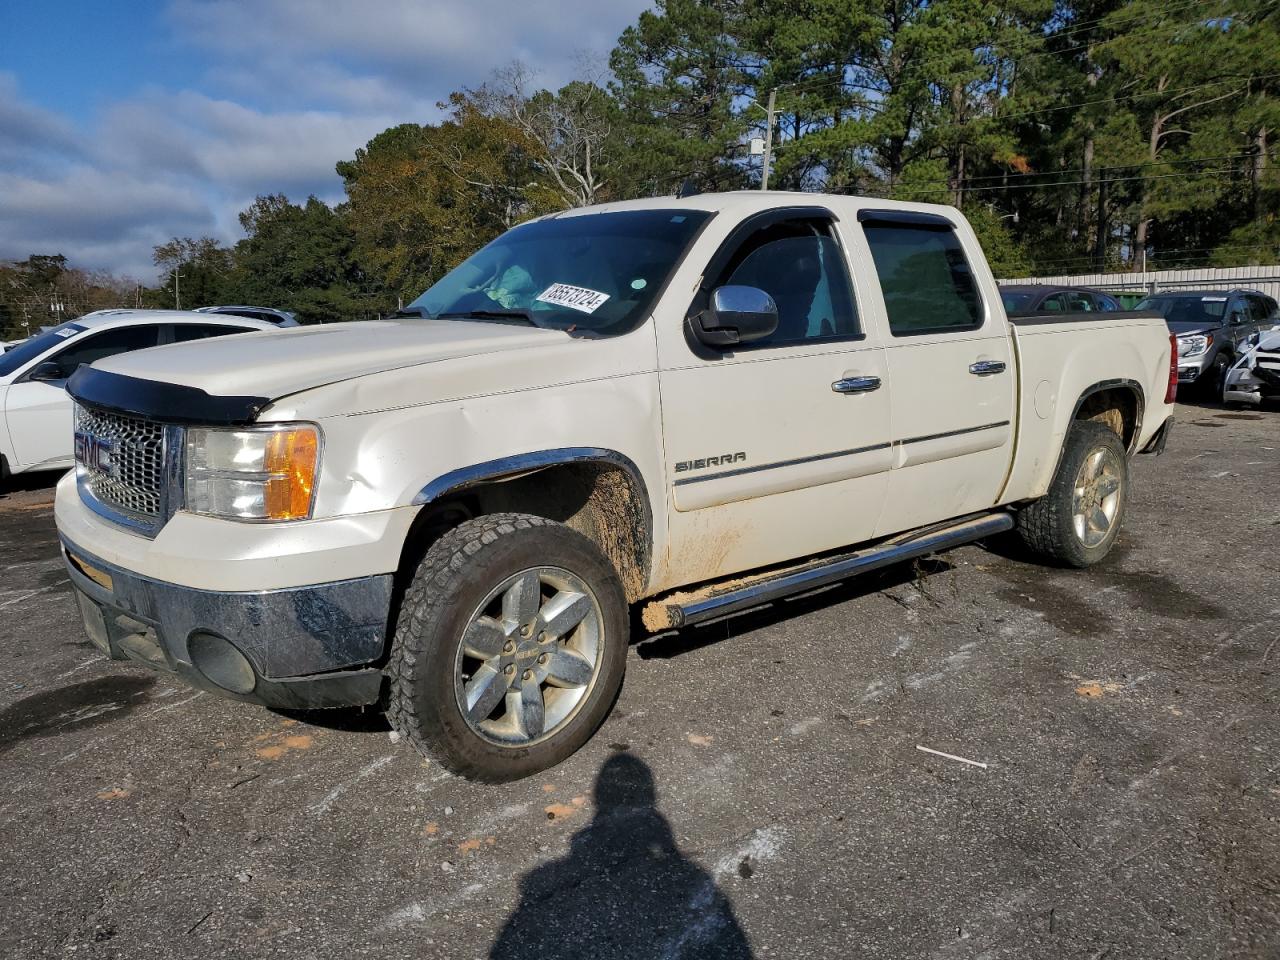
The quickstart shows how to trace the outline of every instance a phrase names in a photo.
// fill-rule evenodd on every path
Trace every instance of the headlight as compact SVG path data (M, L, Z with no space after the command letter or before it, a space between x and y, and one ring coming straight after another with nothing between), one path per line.
M1206 352L1213 343L1213 338L1212 334L1187 336L1179 338L1179 356L1184 357L1200 355Z
M233 519L277 521L307 519L311 515L321 442L319 427L307 424L284 424L236 429L196 428L187 429L185 472L185 507L189 512Z

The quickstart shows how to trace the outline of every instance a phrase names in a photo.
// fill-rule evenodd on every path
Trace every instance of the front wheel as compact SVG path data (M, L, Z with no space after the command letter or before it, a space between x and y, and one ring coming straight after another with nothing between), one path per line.
M1203 373L1201 378L1203 385L1202 391L1205 398L1217 402L1222 402L1227 375L1233 363L1232 359L1224 354L1219 354L1210 368Z
M565 759L583 745L603 722L619 691L625 666L628 625L626 598L613 567L593 543L568 527L539 517L516 514L495 514L467 521L440 538L425 554L401 603L388 670L392 682L388 712L393 727L424 753L458 775L485 782L502 782L532 775Z
M1127 455L1120 437L1105 425L1091 421L1075 421L1068 431L1058 468L1045 496L1021 510L1018 515L1018 531L1024 543L1038 554L1054 562L1080 568L1091 566L1104 558L1116 540L1128 501L1130 482Z

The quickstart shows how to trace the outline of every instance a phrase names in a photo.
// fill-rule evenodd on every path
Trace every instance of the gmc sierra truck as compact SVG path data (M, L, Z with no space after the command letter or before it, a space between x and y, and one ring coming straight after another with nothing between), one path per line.
M284 709L379 705L401 736L457 774L491 783L530 775L571 755L601 726L621 687L634 608L649 630L681 628L893 563L1012 530L1048 561L1080 567L1099 562L1113 545L1130 496L1129 456L1161 449L1170 429L1178 360L1159 314L1118 312L1006 318L998 288L967 220L950 207L812 194L749 192L616 203L558 213L515 227L462 263L391 320L270 331L118 355L74 374L76 469L59 483L55 517L88 637L111 658L135 660L227 697Z

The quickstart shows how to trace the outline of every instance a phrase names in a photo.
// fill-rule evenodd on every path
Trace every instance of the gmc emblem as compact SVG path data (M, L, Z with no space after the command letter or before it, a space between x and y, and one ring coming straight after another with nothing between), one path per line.
M115 476L114 450L115 446L112 441L94 436L77 430L74 435L74 455L76 461L91 470L111 476Z

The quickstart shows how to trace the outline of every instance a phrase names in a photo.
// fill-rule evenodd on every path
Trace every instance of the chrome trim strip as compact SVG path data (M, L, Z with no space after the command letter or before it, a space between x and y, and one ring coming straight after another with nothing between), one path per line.
M720 479L775 469L887 449L892 446L889 442L859 448L814 455L750 467L739 468L712 474L677 479L673 482L675 486Z
M82 501L96 515L133 533L153 540L162 525L161 521L153 518L137 516L106 505L95 496L86 481L82 469L77 465L75 469L77 490Z
M1011 513L999 512L959 523L913 540L872 547L865 552L839 556L821 564L759 582L716 596L683 605L668 605L674 626L680 627L723 616L822 586L898 562L957 546L1012 529L1016 523Z
M921 436L895 441L895 444L904 445L946 438L984 431L1010 425L1011 421L1005 420L979 426L948 431L935 434Z
M185 452L185 427L167 424L164 429L162 453L162 480L160 518L156 532L165 525L184 504L185 496L185 476L184 472Z
M693 477L679 478L672 482L675 486L721 479L780 468L882 450L894 446L940 439L993 429L1010 425L1011 421L1007 420L979 426L872 445L853 449L813 455L765 464Z

